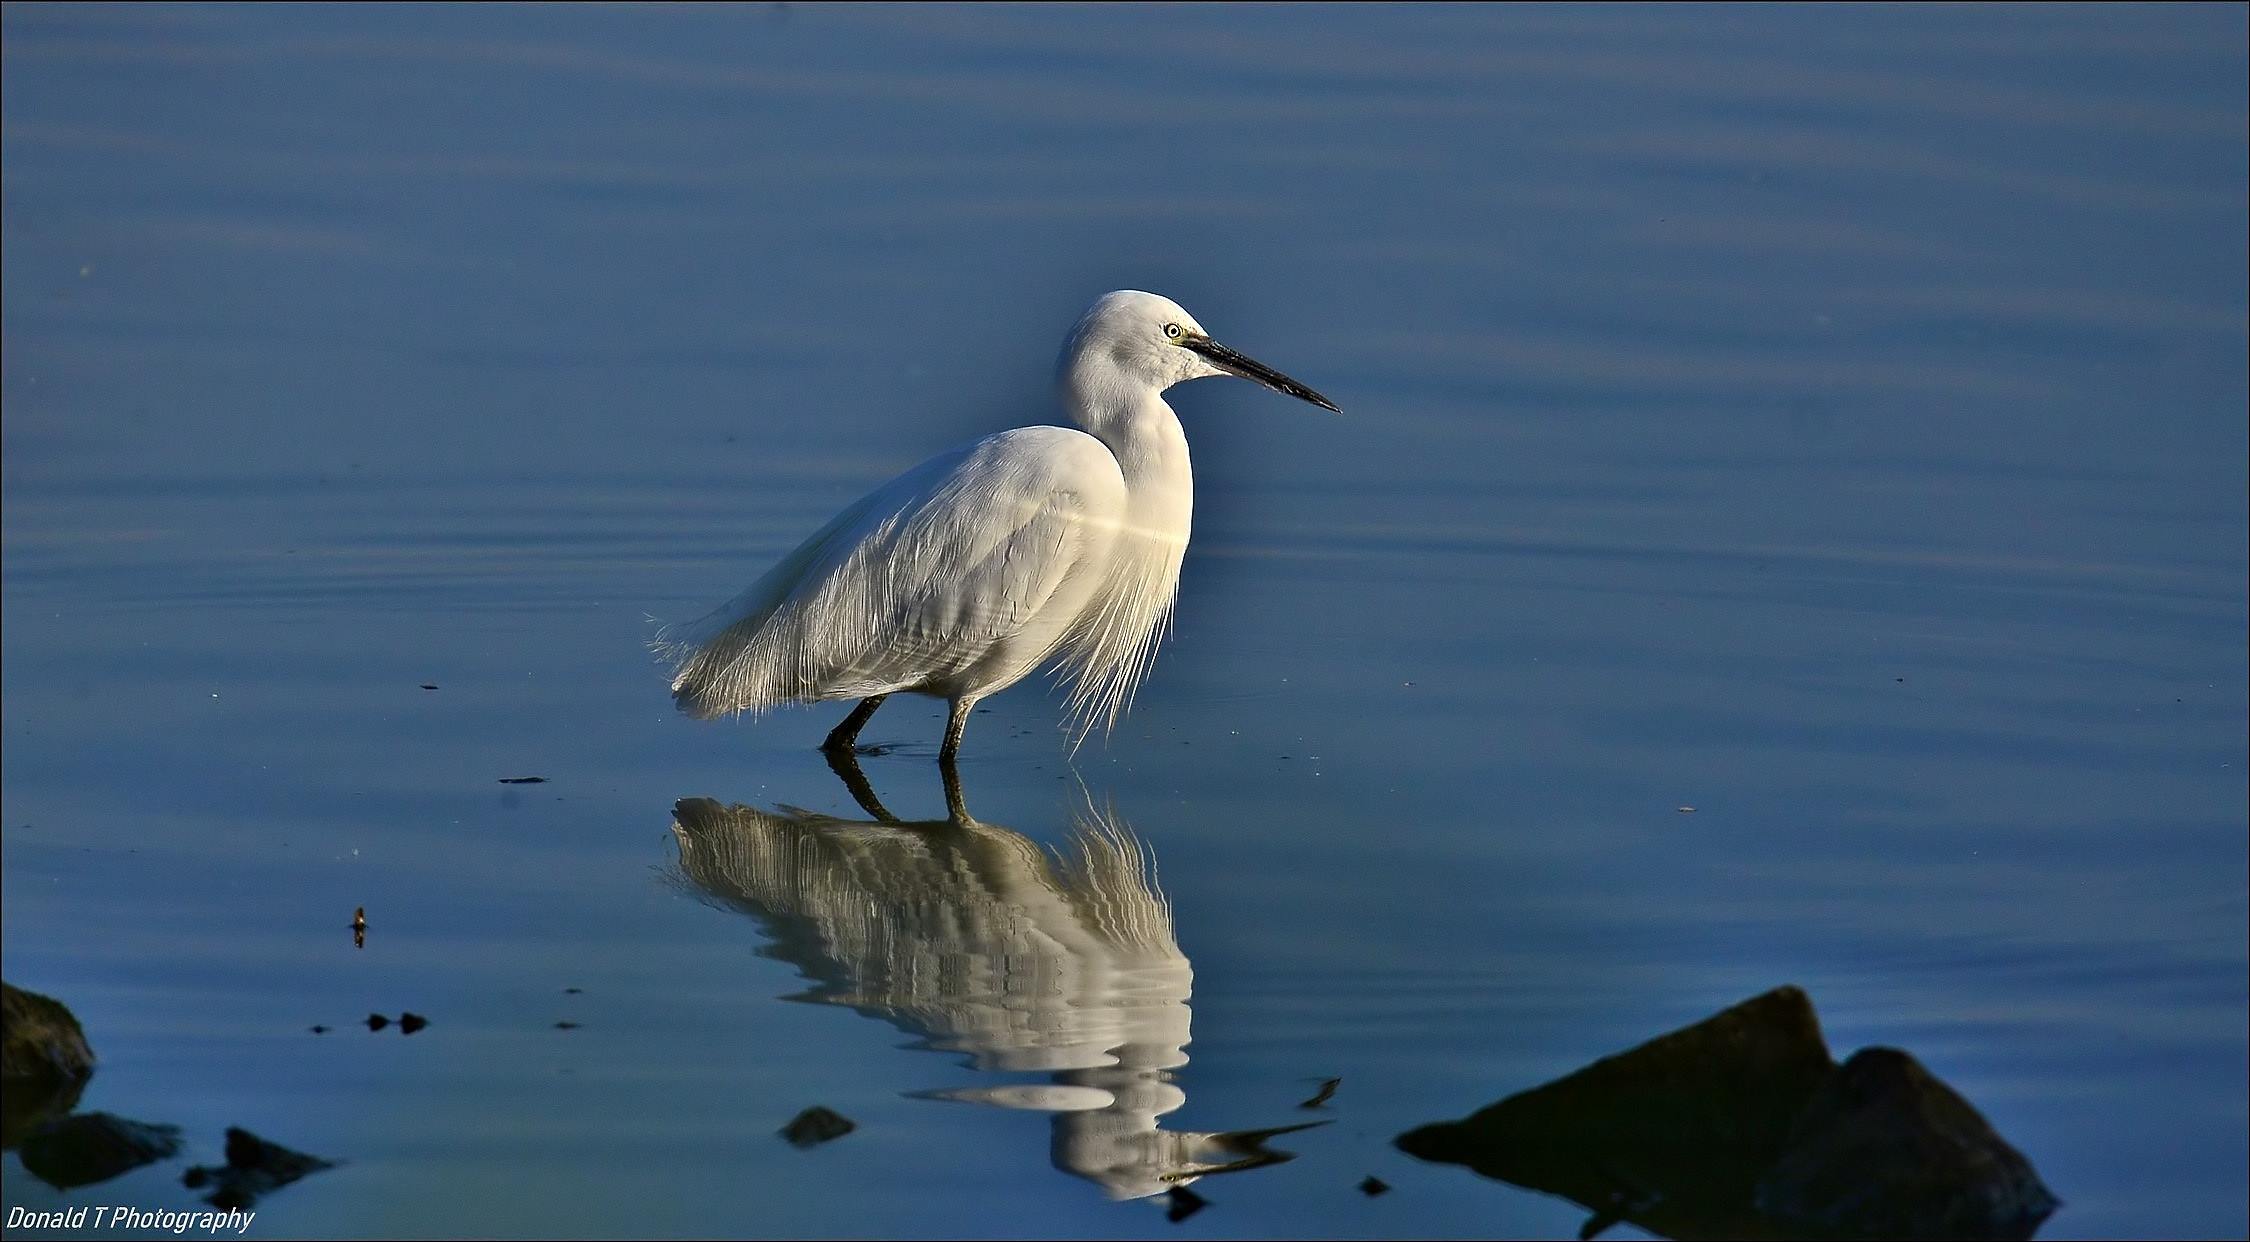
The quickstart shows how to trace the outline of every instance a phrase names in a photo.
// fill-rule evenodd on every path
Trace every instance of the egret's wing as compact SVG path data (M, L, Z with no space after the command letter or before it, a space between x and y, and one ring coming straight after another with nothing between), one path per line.
M1015 638L1072 574L1096 572L1125 515L1126 491L1119 468L1106 446L1080 431L1035 426L1001 433L936 457L856 502L734 601L708 617L672 647L679 663L673 690L683 709L700 716L757 709L788 700L857 697L910 687L976 662L998 642Z

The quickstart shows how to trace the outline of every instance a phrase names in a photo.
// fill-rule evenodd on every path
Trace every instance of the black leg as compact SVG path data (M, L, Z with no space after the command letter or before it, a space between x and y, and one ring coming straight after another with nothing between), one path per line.
M959 749L968 716L977 700L971 699L957 699L952 702L944 739L939 756L942 767L957 763Z
M863 699L844 720L824 740L821 749L827 752L850 751L860 731L888 696L880 694Z

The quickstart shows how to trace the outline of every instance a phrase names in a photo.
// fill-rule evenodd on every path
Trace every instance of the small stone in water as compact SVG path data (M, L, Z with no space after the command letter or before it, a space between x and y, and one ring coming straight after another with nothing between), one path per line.
M807 1148L842 1137L856 1128L856 1124L836 1112L821 1106L814 1106L803 1111L790 1121L780 1132L791 1144L800 1148Z

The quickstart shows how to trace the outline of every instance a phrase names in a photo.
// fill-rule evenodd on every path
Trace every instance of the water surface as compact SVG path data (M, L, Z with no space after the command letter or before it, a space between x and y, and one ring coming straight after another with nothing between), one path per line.
M1784 982L1807 989L1835 1049L1902 1046L1975 1103L2064 1199L2049 1237L2245 1234L2246 1014L2245 19L2243 9L912 9L36 8L4 14L5 974L74 1008L102 1062L80 1106L184 1128L185 1157L64 1195L3 1163L6 1204L192 1206L180 1168L212 1161L229 1124L345 1163L260 1202L258 1232L321 1235L1139 1235L1176 1226L1063 1155L1074 1115L1204 1137L1331 1119L1270 1141L1294 1158L1204 1179L1183 1236L1574 1234L1582 1209L1399 1154L1392 1135L1467 1111ZM1065 327L1092 295L1122 285L1169 293L1224 339L1331 394L1339 419L1239 383L1178 388L1200 484L1177 630L1124 726L1073 754L1041 686L989 699L969 732L962 790L1031 929L1074 946L1037 969L1145 971L1139 1058L1020 1066L963 1032L960 1013L875 986L834 920L714 896L683 863L675 803L698 798L778 822L874 821L812 750L837 708L713 726L676 717L641 646L647 621L702 612L872 484L968 436L1051 417L1044 381ZM1066 853L1091 814L1128 830L1170 919L1163 943L1074 931ZM870 727L869 781L898 819L943 820L936 703L896 700ZM860 1128L806 1152L774 1132L813 1103ZM432 1022L412 1037L352 1025L405 1009ZM895 939L970 963L994 941ZM937 911L991 908L940 885Z

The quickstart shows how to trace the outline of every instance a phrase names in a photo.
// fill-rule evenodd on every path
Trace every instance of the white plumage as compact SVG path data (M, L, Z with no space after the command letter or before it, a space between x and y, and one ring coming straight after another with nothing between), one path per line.
M1155 294L1119 290L1096 300L1066 342L1058 368L1058 392L1075 428L1040 426L1004 431L934 457L854 503L731 602L657 643L675 664L672 688L680 708L697 717L759 711L782 703L854 698L863 700L825 745L846 749L886 694L909 692L945 698L952 709L941 759L953 760L968 712L977 700L1052 662L1071 679L1070 711L1080 738L1096 724L1112 725L1128 705L1168 624L1192 520L1192 474L1184 431L1161 393L1176 382L1219 374L1237 374L1333 410L1320 394L1213 341L1180 306Z

